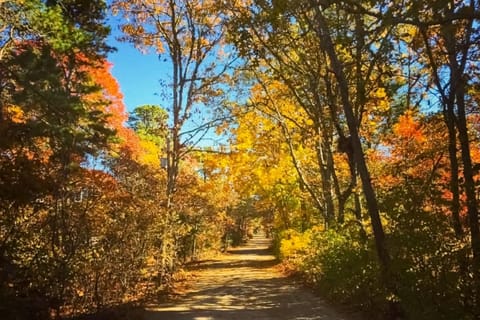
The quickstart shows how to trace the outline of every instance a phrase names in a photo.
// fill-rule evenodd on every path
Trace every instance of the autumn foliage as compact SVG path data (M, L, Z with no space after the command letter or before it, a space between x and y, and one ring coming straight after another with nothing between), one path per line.
M124 39L143 51L160 54L159 68L171 71L161 88L171 100L168 106L143 105L127 112L119 84L111 74L105 1L78 1L7 0L0 3L0 314L8 319L53 319L82 316L126 304L140 304L170 290L180 269L191 261L247 240L253 230L262 230L273 239L274 249L286 268L297 273L327 298L357 308L373 319L478 319L480 315L480 232L479 228L480 148L478 57L480 7L473 1L406 1L399 3L380 1L185 1L113 0L112 13L117 15ZM202 137L220 140L215 144L198 144Z

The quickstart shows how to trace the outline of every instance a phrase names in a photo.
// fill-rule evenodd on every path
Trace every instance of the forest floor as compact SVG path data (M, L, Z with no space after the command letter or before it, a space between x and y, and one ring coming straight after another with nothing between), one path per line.
M201 262L192 267L193 279L183 292L170 302L148 307L145 311L144 320L235 320L239 319L270 320L284 319L313 320L359 320L358 316L345 312L341 313L294 279L282 273L274 257L268 249L271 241L256 235L249 243L241 247L234 248L227 253L210 260Z

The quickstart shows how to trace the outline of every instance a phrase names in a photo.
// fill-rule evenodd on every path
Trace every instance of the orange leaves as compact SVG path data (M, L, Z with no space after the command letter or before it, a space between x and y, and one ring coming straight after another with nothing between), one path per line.
M444 133L444 128L438 123L437 119L427 119L419 117L413 110L407 110L403 115L399 116L397 123L393 125L392 132L385 140L386 144L385 146L388 151L384 153L387 165L392 165L406 173L415 176L423 175L422 170L431 170L432 164L435 160L439 144L435 145L435 139L441 139ZM434 143L428 143L429 140Z
M421 143L425 141L425 138L420 124L414 117L413 111L409 110L399 117L398 123L393 126L393 131L397 138L404 139L418 143Z
M436 116L429 117L420 115L415 110L408 110L398 118L397 123L393 125L392 132L385 137L381 150L382 157L369 158L374 173L376 186L380 195L384 193L387 198L398 193L411 192L419 202L415 204L421 206L423 210L430 211L432 206L431 201L449 200L451 196L447 189L449 178L448 163L446 145L446 129L440 117ZM440 208L441 204L439 202L435 208ZM432 192L428 194L424 191L429 190Z
M107 113L109 115L108 120L108 124L111 128L116 130L117 135L120 139L118 146L124 154L134 158L138 157L140 150L139 139L135 133L130 129L125 127L125 123L128 117L126 112L126 108L123 101L123 95L117 81L113 76L110 71L113 66L109 61L103 61L99 67L92 67L87 70L92 79L97 85L101 87L100 91L90 95L88 99L93 105L100 106L100 111Z
M111 114L109 122L113 127L117 128L122 125L127 120L127 116L123 102L123 95L120 90L120 86L116 80L112 75L110 71L113 65L107 61L103 61L99 67L90 68L88 71L94 82L102 88L100 92L93 95L92 100L106 100L109 102L104 111Z
M52 151L48 143L49 139L44 137L33 137L32 140L34 140L31 146L29 146L18 144L8 152L11 159L26 159L29 161L37 161L41 163L48 163L49 158L52 154ZM20 106L11 104L3 107L2 114L2 118L0 118L0 133L4 133L8 136L17 131L30 121L29 117ZM11 138L8 140L12 141L15 140Z

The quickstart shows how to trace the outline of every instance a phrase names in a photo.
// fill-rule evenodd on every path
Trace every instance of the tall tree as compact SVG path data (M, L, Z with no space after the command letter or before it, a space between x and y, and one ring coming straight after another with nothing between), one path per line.
M87 155L96 154L106 146L114 132L107 122L107 116L102 107L89 99L99 88L87 71L111 49L105 43L110 29L103 24L106 7L104 1L51 1L27 0L22 1L3 1L0 5L0 123L0 198L1 214L0 253L2 285L1 291L15 300L24 294L41 295L58 311L58 298L62 296L62 289L68 281L68 255L62 250L69 246L70 233L64 222L74 217L65 205L71 192L70 177L80 171L80 165ZM33 226L42 229L34 233L43 244L48 243L50 247L30 247L38 259L29 268L21 254L31 243L21 241ZM14 288L5 287L3 279L22 269L22 278L33 286L32 292L15 280ZM59 285L48 291L44 276L48 278L58 276ZM38 278L33 277L36 267L40 267Z
M389 105L386 96L388 72L389 27L379 19L370 19L365 15L354 15L345 10L344 3L335 3L316 1L306 1L299 4L292 4L287 1L274 1L272 9L267 2L253 1L254 10L245 10L236 1L231 1L231 9L236 18L232 24L240 30L239 37L235 39L241 53L256 61L258 69L264 72L270 72L287 86L297 101L319 130L318 138L319 142L316 147L324 195L323 200L326 208L332 208L330 197L335 178L331 146L335 136L340 148L348 155L353 183L347 189L347 195L352 192L356 175L359 174L373 231L378 256L386 290L396 295L394 276L376 196L364 148L375 144L376 137L365 123L383 112L380 107ZM347 18L352 18L356 23L350 28ZM342 193L337 191L338 198L342 198ZM355 201L358 209L359 201ZM396 304L392 299L392 307ZM341 111L336 105L342 106Z
M101 24L104 15L105 4L101 1L86 4L68 1L60 5L53 2L48 2L28 0L19 2L2 2L2 28L2 46L3 54L0 63L0 72L2 76L0 86L1 108L0 115L8 117L8 109L15 108L23 120L10 123L15 129L2 120L2 155L11 154L19 156L15 159L2 156L7 168L17 160L20 167L26 164L26 171L36 170L34 165L28 169L28 161L19 161L29 153L40 154L39 147L49 151L48 161L52 161L67 170L74 156L82 157L86 153L96 151L95 143L101 144L110 133L106 125L105 115L94 105L89 103L87 95L97 90L96 84L91 82L85 68L92 66L93 59L102 58L109 49L104 42L109 29ZM22 177L7 179L5 193L16 188L8 183L21 184ZM32 174L33 179L51 180L55 175ZM37 183L30 183L33 188Z
M165 141L168 134L168 115L166 111L159 106L153 105L143 105L135 108L129 116L129 124L143 139L150 140L156 144L160 148L165 148Z
M153 48L159 55L161 60L167 63L171 79L165 95L171 100L171 105L166 108L171 114L169 133L167 140L167 164L168 182L167 187L168 207L172 204L173 196L175 192L180 162L188 150L187 146L197 141L206 131L184 130L185 126L195 113L204 108L208 101L222 94L223 90L221 85L228 77L227 72L232 62L229 52L222 50L224 32L221 12L216 9L215 2L207 0L183 1L167 0L155 2L143 0L129 1L117 0L113 2L113 12L120 13L126 18L121 27L125 35L124 39L131 42L141 49Z
M475 185L468 120L468 89L474 81L473 73L477 72L478 67L474 61L478 58L478 53L475 48L480 40L478 32L478 18L468 17L463 17L461 12L479 13L480 8L478 3L474 1L459 2L450 1L444 5L437 4L439 10L431 15L431 20L445 20L439 26L435 24L429 27L424 25L419 26L424 42L425 49L435 85L440 94L440 100L443 106L444 119L449 133L449 151L452 174L450 183L453 196L452 203L452 213L455 230L460 236L462 231L458 215L458 183L457 138L457 133L460 146L466 201L473 258L473 265L476 284L480 286L480 237L479 216ZM477 292L474 304L478 304L480 298ZM440 51L432 48L439 46ZM479 106L471 106L470 109L474 109ZM478 307L475 313L480 314ZM447 73L446 77L441 74Z
M459 236L463 233L459 217L460 198L459 183L460 171L463 175L473 259L473 265L476 281L480 281L480 235L478 205L475 195L475 186L468 118L468 111L477 108L476 102L470 99L468 89L475 81L474 75L479 66L474 62L478 56L476 45L479 40L477 23L480 16L480 9L477 1L432 1L417 1L405 6L391 6L382 14L367 9L360 4L352 4L354 10L376 17L389 17L389 23L396 25L411 25L418 29L418 33L424 48L419 48L417 43L412 43L414 48L423 49L426 63L431 72L431 80L438 92L438 98L441 104L445 122L449 135L448 139L450 164L451 169L450 186L453 197L451 207L454 229ZM459 141L461 165L458 160L457 145Z
M331 37L331 31L323 12L325 8L318 3L312 1L311 4L314 12L316 31L318 36L321 41L323 49L329 58L332 69L338 83L342 105L349 131L351 144L353 151L355 161L360 177L362 181L363 189L374 233L377 252L382 269L385 283L388 289L392 290L395 295L397 290L394 287L391 262L391 258L386 245L385 235L380 217L377 199L371 179L370 173L367 165L359 133L359 124L354 112L344 65L339 59L338 55Z

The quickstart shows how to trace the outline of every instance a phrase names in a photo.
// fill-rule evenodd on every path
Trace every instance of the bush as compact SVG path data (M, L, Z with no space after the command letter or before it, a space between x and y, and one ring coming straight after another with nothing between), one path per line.
M416 212L403 212L393 216L395 227L391 232L389 246L393 259L393 265L398 278L399 295L406 314L409 319L474 319L473 315L469 314L473 306L469 299L473 290L468 254L469 250L469 238L456 238L445 216L440 216L427 212L418 211Z
M400 215L392 214L386 223L388 245L392 258L392 264L398 292L396 298L400 303L407 319L474 319L473 310L475 306L472 297L475 290L471 276L468 238L456 239L446 218L424 212L410 213L404 212ZM312 229L302 233L290 230L280 233L279 246L280 257L293 269L297 271L325 297L335 302L355 307L367 313L371 319L384 319L388 313L389 300L393 297L388 296L382 285L375 247L371 235L368 240L363 240L356 228L347 226L341 229L324 231Z
M324 296L339 303L347 303L367 311L383 309L382 303L385 299L385 294L379 284L379 272L374 253L371 243L362 241L359 236L355 235L355 230L347 230L338 231L332 230L313 234L307 255L299 267L309 283L313 284Z

